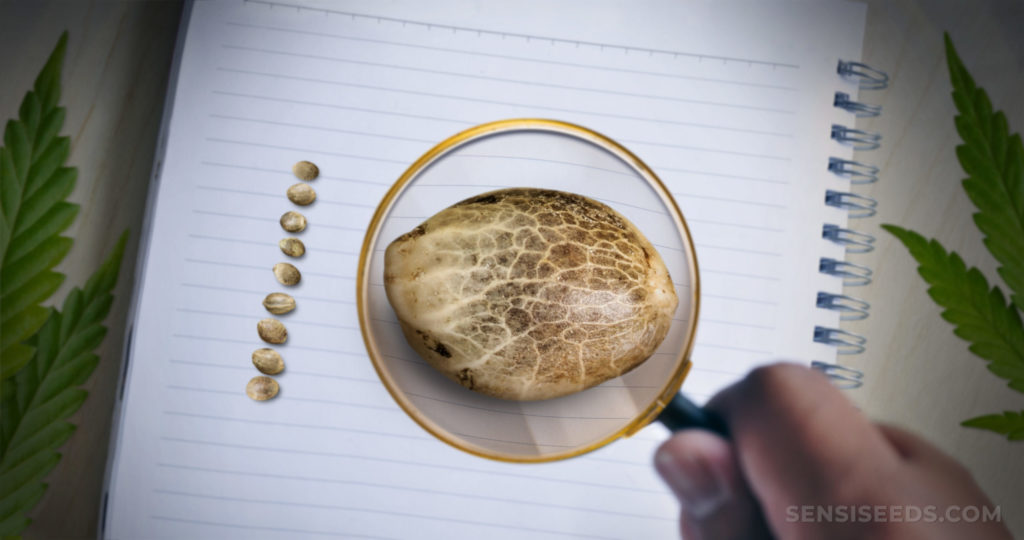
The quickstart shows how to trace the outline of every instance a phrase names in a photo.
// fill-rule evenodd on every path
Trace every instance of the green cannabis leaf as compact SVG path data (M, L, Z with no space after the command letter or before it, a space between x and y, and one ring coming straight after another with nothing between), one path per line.
M954 252L947 252L937 240L928 241L918 233L891 225L882 225L883 228L898 238L908 249L919 265L918 272L931 286L927 292L937 304L945 309L941 316L956 327L953 333L971 343L969 349L978 356L989 361L988 369L998 376L1009 380L1011 388L1024 392L1024 327L1016 309L1005 301L1003 294L998 287L990 288L983 274L975 267L968 269L959 255Z
M1002 414L996 414L983 416L968 420L961 424L965 426L985 429L999 433L1007 436L1009 440L1024 440L1024 411L1018 412L1007 411Z
M15 376L4 381L0 394L0 538L17 534L30 523L26 515L48 487L42 480L62 457L56 450L74 433L75 426L64 420L80 408L88 393L77 387L89 378L99 361L93 351L102 342L107 330L102 323L109 311L113 301L112 291L116 283L127 237L127 231L121 236L112 253L88 281L83 289L74 288L65 300L61 312L49 308L47 321L31 341L36 348L34 356Z
M60 74L68 36L65 31L35 82L33 89L24 96L17 119L8 120L4 132L3 147L0 147L0 381L9 378L33 356L33 346L23 342L44 325L50 311L39 304L51 296L64 280L64 275L50 270L63 259L72 245L72 240L59 235L73 222L79 206L63 200L72 192L77 174L75 169L63 166L70 152L70 139L57 136L65 117L65 109L57 106L60 95Z
M1024 148L1019 134L1010 134L1004 112L993 110L986 92L976 85L957 54L950 38L946 33L945 44L948 65L953 87L953 99L959 114L955 120L957 130L964 142L956 150L960 163L969 177L962 182L965 191L978 210L974 215L975 224L985 236L984 244L1001 265L998 272L1012 292L1012 301L1020 309L1024 310Z
M947 32L944 37L947 61L953 88L952 97L959 113L955 119L956 128L964 143L956 148L957 157L968 176L962 183L965 191L978 210L973 216L975 224L985 236L984 244L1000 265L998 272L1012 292L1009 304L998 287L990 287L985 277L975 266L968 269L958 253L947 252L937 240L927 240L918 233L892 225L881 226L902 241L919 264L918 272L931 286L927 293L943 309L942 317L954 325L956 335L970 342L969 350L989 362L988 369L994 374L1009 381L1009 388L1024 393L1024 331L1019 310L1024 310L1024 145L1019 134L1010 134L1006 117L1001 111L993 111L986 92L976 84L960 59ZM984 429L1007 436L1009 440L1024 440L1024 414L1009 412L987 415L964 421L963 426Z

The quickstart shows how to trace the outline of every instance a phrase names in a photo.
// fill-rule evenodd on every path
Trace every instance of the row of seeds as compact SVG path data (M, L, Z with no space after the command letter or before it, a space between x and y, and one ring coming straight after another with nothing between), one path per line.
M277 375L284 370L285 365L281 354L272 348L265 347L255 350L252 354L252 363L263 375L253 377L247 385L246 392L249 397L259 402L274 398L279 393L279 383L269 375ZM293 166L292 170L295 176L303 181L290 186L286 193L289 200L298 206L307 206L316 200L316 193L310 185L304 182L316 179L319 174L318 166L308 161L300 161ZM257 331L260 338L269 344L277 345L284 344L287 340L287 329L281 321L275 318L264 318L257 323ZM263 301L264 308L273 315L283 315L295 309L296 303L293 297L283 292L274 292L267 295ZM296 286L301 280L301 274L298 268L289 262L279 262L273 266L272 271L277 281L286 287ZM288 211L280 217L280 226L289 233L300 233L307 227L307 218L297 211ZM297 237L286 237L279 240L278 245L283 254L292 258L300 258L306 253L305 244Z

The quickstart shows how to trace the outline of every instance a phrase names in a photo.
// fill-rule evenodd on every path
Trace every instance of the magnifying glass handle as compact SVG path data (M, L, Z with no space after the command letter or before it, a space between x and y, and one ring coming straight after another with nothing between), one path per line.
M729 438L727 426L718 415L701 408L678 392L656 419L663 424L673 432L685 429L702 429L714 432L724 437Z

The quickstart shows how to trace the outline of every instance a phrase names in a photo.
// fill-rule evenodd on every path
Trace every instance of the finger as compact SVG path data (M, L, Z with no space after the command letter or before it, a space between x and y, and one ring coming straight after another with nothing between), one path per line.
M739 462L752 492L761 504L766 518L776 531L780 530L787 508L820 500L827 495L835 495L840 499L851 499L871 489L886 472L899 464L897 453L878 430L822 375L805 367L788 364L780 364L757 369L740 382L724 390L709 403L708 408L718 412L729 426Z
M655 454L655 468L682 503L681 526L684 538L697 540L706 539L745 539L768 538L768 533L759 509L743 479L730 444L719 436L701 430L686 430L677 434L664 443Z
M960 466L955 460L930 443L908 431L891 425L877 424L878 428L889 443L903 460L914 463L932 463L947 466Z

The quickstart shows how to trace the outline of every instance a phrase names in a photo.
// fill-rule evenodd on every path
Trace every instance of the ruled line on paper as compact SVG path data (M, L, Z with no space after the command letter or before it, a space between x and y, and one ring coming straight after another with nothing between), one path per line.
M379 16L319 8L311 8L294 4L264 0L245 0L250 3L287 6L305 10L328 12L349 16L354 19L358 17L370 20L383 21L419 26L429 28L441 28L466 32L478 35L486 34L495 36L519 38L544 42L569 44L570 45L591 47L600 49L632 51L654 54L663 54L675 57L683 56L753 65L763 65L786 68L799 69L800 65L735 57L711 55L697 53L627 46L615 44L564 39L552 37L519 33L499 32L490 30L431 23L390 17Z
M306 123L288 122L266 119L236 116L213 113L208 117L241 122L246 122L348 134L352 135L420 143L433 145L439 143L442 139L423 139L386 134L340 129ZM778 161L791 161L790 157L771 154L763 154L744 152L721 148L716 148L640 140L619 139L618 142L626 145L663 147L705 153L723 154ZM282 169L236 166L238 167L277 173L283 175L289 173ZM202 162L205 164L227 166L233 165L208 162ZM735 176L739 179L757 180L759 178ZM321 175L318 179L332 179L332 177ZM770 181L770 183L789 183L785 181ZM730 175L707 174L712 175L730 177ZM702 171L691 171L698 174Z
M573 537L615 540L614 538L594 535L531 527L512 524L454 518L449 516L439 516L379 509L370 507L361 507L316 503L303 503L275 500L197 494L164 490L164 494L178 494L192 497L234 501L240 502L288 506L295 506L375 514L387 516L397 516L449 523L455 523L493 528L519 530L532 533L559 534ZM365 482L329 479L242 471L219 470L181 465L181 469L264 478L307 481L343 485L349 485L426 493L432 495L450 496L465 499L467 495L440 490L432 490L417 488L398 488L390 485ZM480 499L508 503L538 505L527 501L502 499L497 497L484 496ZM173 467L162 463L158 466Z
M384 411L390 413L398 413L402 415L403 411L395 406L383 406L349 402L319 398L300 397L292 395L288 395L285 399L290 401L301 402L329 404L353 408ZM195 387L180 385L165 385L166 389L223 395L229 396L233 399L240 401L247 396L242 395L237 391Z
M381 381L377 378L369 379L318 372L312 372L288 368L288 372L289 376L304 376L318 378L327 378L376 385L380 385ZM249 372L254 368L250 365L240 364L223 364L211 362L190 361L175 359L169 359L170 363L195 366L239 370L243 370Z
M762 177L748 176L720 173L708 171L678 168L661 165L651 165L652 169L659 172L664 171L688 175L705 176L757 182L784 185L788 185L790 181L783 179L777 179Z
M207 141L229 144L234 144L265 148L269 148L307 153L314 153L350 159L354 159L404 165L408 164L405 160L401 160L389 158L369 156L358 154L353 154L325 151L308 148L300 148L260 142L237 140L218 137L206 137Z
M263 314L255 315L251 313L234 313L218 311L179 307L175 311L186 313L190 313L215 316L238 318L253 320L258 320ZM329 328L351 330L359 330L359 325L347 325L324 323L313 321L297 320L285 315L282 318L286 320L289 326L308 326Z
M770 325L765 325L732 321L713 319L705 317L701 317L699 320L701 324L717 324L727 326L743 327L768 330L773 330L777 327L774 324Z
M472 495L444 490L426 489L367 482L349 481L338 481L338 483L404 491L424 492L433 495L450 496L460 498L473 497L471 498L498 502L564 510L615 515L626 517L667 521L675 521L675 518L668 518L663 516L639 514L612 510L603 508L590 508L547 502L537 502L528 500L503 497L497 497L477 494ZM243 500L249 502L263 502L277 505L349 510L361 511L348 507L295 502L270 501L243 499L237 499L233 497L227 497L228 500ZM158 489L154 491L159 493L201 497L217 498L221 497ZM257 476L265 476L261 473L252 473ZM494 526L503 526L498 523Z
M277 247L279 243L271 241L260 241L212 235L207 235L191 233L187 237L202 240L208 240L225 242L230 243L240 243L245 244ZM359 256L357 252L333 249L317 246L317 252L321 252L352 256ZM294 236L294 233L284 232L283 235L290 236Z
M203 336L191 334L175 333L171 337L179 339L241 344L251 346L258 342L255 339L251 340L243 340L211 336ZM289 343L287 347L292 350L304 350L314 352L321 352L348 356L357 357L365 359L367 356L365 351L359 352L348 351L339 349L306 346Z
M228 115L216 113L210 113L208 117L226 120L255 123L287 127L292 127L337 133L341 133L365 137L380 138L388 140L411 142L426 144L433 144L440 141L407 137L391 134L385 134L334 128L303 123L285 122L266 119L244 117ZM324 178L322 175L317 178ZM277 172L287 172L282 170Z
M289 178L292 177L291 172L281 168L271 168L229 163L206 161L201 161L202 165L245 170L250 170L271 173ZM317 177L317 180L339 181L349 183L354 183L369 184L383 186L390 186L395 182L389 181L378 181L321 174Z
M193 209L192 212L198 214L239 219L274 222L278 222L279 218L275 217L259 216L253 216L205 210ZM326 224L318 222L314 224L310 224L310 227L320 227L332 229L366 233L366 227L355 227Z
M527 110L542 110L634 121L727 131L773 137L791 138L793 134L771 131L756 130L745 128L690 122L653 117L643 117L598 111L577 110L559 107L530 105L523 105L518 106ZM362 108L323 102L300 100L266 95L252 94L216 89L211 92L215 94L312 106L356 111L377 114L438 121L462 124L468 127L479 124L480 120L464 120L375 109Z
M357 538L371 540L401 540L393 537L384 537L372 535L354 534L348 532L293 528L230 523L160 515L156 514L151 514L148 519L189 524L230 528L247 530L268 531L291 533L312 534L345 538Z
M377 109L370 109L319 102L299 100L280 97L251 94L213 89L211 93L217 95L221 95L278 102L321 107L384 115L427 120L460 124L468 127L477 123L469 120L463 120L407 113Z
M271 268L261 265L254 265L238 263L191 258L185 258L184 261L189 263L241 268L248 269L252 269L270 272ZM353 281L357 278L353 276L348 276L340 274L307 271L303 271L303 275L322 277L334 279L340 279Z
M180 285L184 287L197 288L226 292L232 292L252 294L264 296L268 293L264 290L243 289L228 287L223 287L214 285L190 283L181 283ZM357 302L351 300L298 295L292 295L296 300L322 302L353 305Z
M459 78L466 78L533 87L544 87L558 90L597 93L621 97L667 101L713 107L733 108L786 115L794 115L796 111L769 107L760 107L747 105L632 92L617 91L604 88L567 85L538 81L522 80L401 65L286 51L264 49L252 47L222 44L223 48L270 54L274 54L366 66L376 67ZM428 97L502 105L525 106L536 106L532 104L525 104L450 94L445 94L400 88L294 75L234 68L218 67L218 71L339 86L377 91L411 94Z
M736 204L752 205L780 209L786 209L787 205L773 203L759 200L749 200L715 196L701 195L690 193L672 192L673 197L678 200L695 199L713 200L715 201Z
M417 435L369 430L348 427L330 426L263 420L229 417L179 411L164 410L162 414L173 416L194 418L224 422L244 423L310 429L333 431L411 440L428 441L435 441L432 437L425 435Z
M667 73L608 66L511 55L425 45L413 43L367 38L313 31L227 21L224 24L235 26L301 34L305 36L315 36L369 43L399 46L425 50L518 61L588 69L685 80L699 81L720 84L745 86L787 91L796 91L797 87L754 82L722 79L684 75L676 73Z
M555 484L575 485L587 487L648 493L662 493L661 491L638 488L628 486L546 476L476 468L470 465L462 466L455 466L416 460L399 460L369 455L314 451L306 449L290 449L248 446L231 443L222 443L177 439L165 436L160 439L176 440L195 443L258 450L291 453L302 455L317 455L325 457L338 457L368 461L424 467L437 469L462 471L467 473L525 479L531 481L540 481ZM236 421L244 423L271 424L305 428L350 431L358 432L359 430L344 429L327 426L312 426L257 420L226 418L220 418L227 421ZM406 438L433 443L439 443L438 439L427 435ZM190 413L176 414L172 411L163 411L167 414L210 419L208 415L198 415ZM362 430L366 434L372 435L389 436L384 434Z

